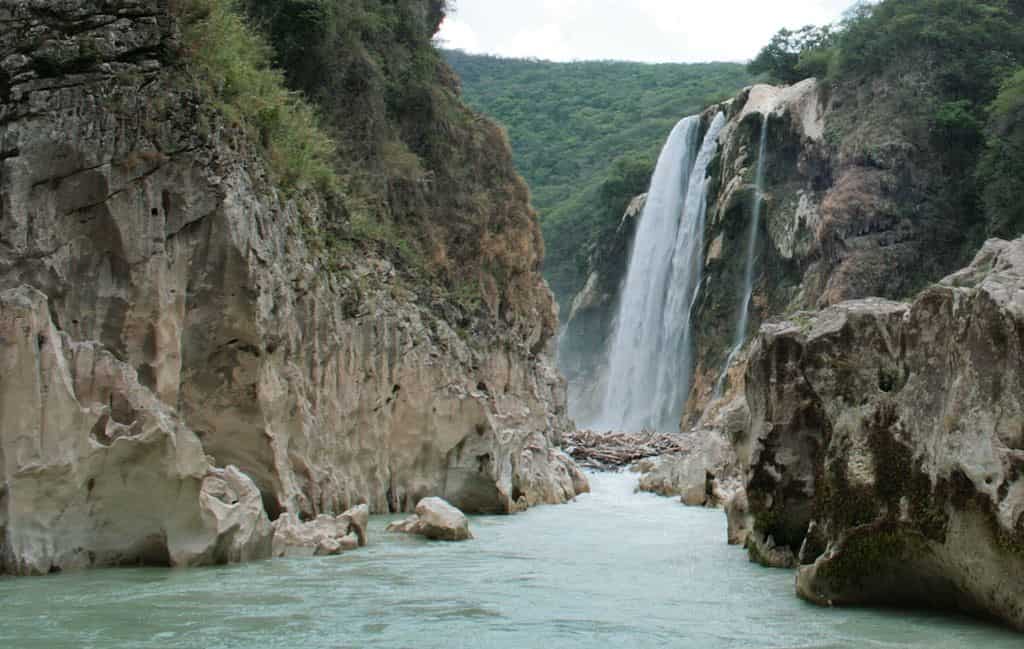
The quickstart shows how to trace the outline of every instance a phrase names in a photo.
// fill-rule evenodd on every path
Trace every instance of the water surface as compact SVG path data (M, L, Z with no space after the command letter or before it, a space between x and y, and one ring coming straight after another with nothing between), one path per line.
M959 618L933 614L816 608L794 598L792 573L757 567L747 562L743 552L724 544L724 515L719 511L686 508L669 499L633 492L633 476L603 474L591 477L595 492L568 506L538 508L514 517L473 518L474 541L461 544L434 543L382 532L388 518L371 522L371 547L341 557L263 562L240 566L182 571L147 569L102 570L34 579L0 579L0 647L7 649L364 649L368 648L457 649L691 648L696 649L890 649L1021 649L1024 636Z

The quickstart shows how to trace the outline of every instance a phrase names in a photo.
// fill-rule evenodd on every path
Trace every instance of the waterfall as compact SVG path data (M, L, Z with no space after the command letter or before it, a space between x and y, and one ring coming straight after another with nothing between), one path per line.
M703 265L703 236L707 197L707 170L717 150L717 137L725 123L725 116L718 113L698 149L700 117L689 117L679 122L670 135L660 155L634 241L609 354L609 375L601 417L592 427L629 431L650 430L677 431L693 372L693 344L690 328L690 315L697 296Z
M757 248L762 208L765 170L766 149L768 132L768 114L763 119L760 137L759 150L755 178L755 192L747 245L743 292L738 310L733 344L715 388L715 397L721 397L729 369L742 349L745 342L747 329L749 325L750 305L752 299Z

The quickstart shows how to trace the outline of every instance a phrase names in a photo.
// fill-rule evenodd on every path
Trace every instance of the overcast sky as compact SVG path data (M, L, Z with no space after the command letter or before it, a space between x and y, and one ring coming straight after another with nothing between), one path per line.
M443 24L439 37L444 46L476 53L489 53L509 57L531 57L559 61L604 59L655 62L745 61L753 57L779 28L833 22L855 0L450 0L455 9Z

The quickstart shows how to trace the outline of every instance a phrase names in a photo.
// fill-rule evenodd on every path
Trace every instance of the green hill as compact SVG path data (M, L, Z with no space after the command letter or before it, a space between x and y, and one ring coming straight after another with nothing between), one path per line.
M730 63L686 64L649 64L605 61L569 63L508 59L446 50L445 57L462 79L465 100L474 108L500 121L507 127L518 168L531 187L534 204L540 213L547 250L545 273L564 312L572 296L583 284L585 263L592 244L614 226L632 196L645 191L658 151L676 121L734 93L753 79L743 65Z

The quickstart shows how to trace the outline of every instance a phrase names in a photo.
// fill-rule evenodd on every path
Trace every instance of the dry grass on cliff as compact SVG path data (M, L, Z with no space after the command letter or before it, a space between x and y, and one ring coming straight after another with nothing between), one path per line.
M272 66L273 50L240 14L232 0L175 0L171 6L181 21L190 75L216 98L217 106L228 119L244 128L263 148L279 183L286 189L332 189L338 184L331 161L334 151L334 143L321 128L316 111L302 96L286 88L283 74Z

